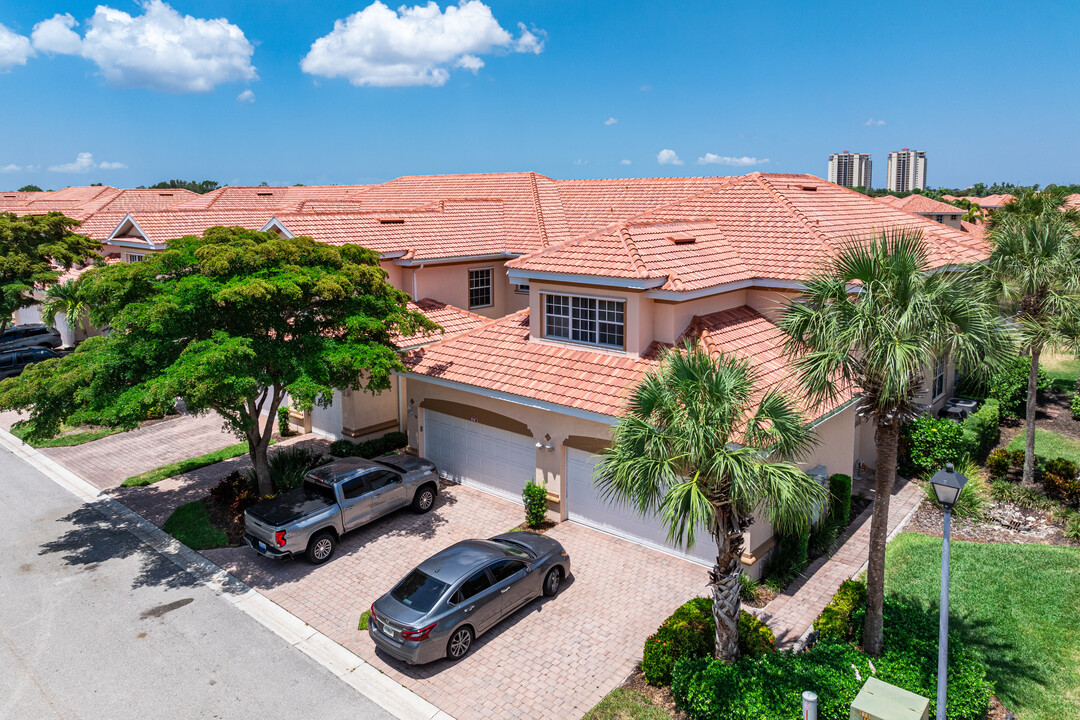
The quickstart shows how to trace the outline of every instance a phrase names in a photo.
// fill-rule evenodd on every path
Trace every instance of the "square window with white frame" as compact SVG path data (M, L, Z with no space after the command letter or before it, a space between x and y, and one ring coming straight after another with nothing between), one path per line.
M625 301L566 295L544 294L544 337L622 349L625 343Z
M139 262L145 260L145 254L127 253L126 257L126 261L129 263Z
M470 309L486 307L493 305L493 268L481 268L479 269L469 269L468 274L468 297Z

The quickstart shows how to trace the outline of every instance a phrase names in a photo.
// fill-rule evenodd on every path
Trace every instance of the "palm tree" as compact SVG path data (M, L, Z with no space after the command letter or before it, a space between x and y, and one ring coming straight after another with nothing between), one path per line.
M1018 203L1008 203L995 217L989 238L993 246L990 257L981 273L992 295L998 299L1004 312L1014 319L1013 327L1021 349L1031 357L1026 402L1026 452L1023 474L1024 482L1031 483L1034 477L1034 452L1037 385L1040 356L1044 349L1076 344L1080 337L1080 240L1075 223L1052 202L1041 204L1034 198L1026 209L1019 207L1009 214L1004 211Z
M864 637L865 650L876 657L882 650L883 579L889 503L896 475L898 443L902 423L921 412L916 401L924 394L926 371L947 356L973 371L986 365L995 366L1009 355L1008 335L989 303L981 301L968 274L931 272L925 245L917 232L898 230L885 232L865 242L849 241L825 267L807 281L801 297L787 308L779 324L788 336L787 350L793 354L800 378L811 400L833 397L838 391L837 377L862 390L855 413L876 423L876 480L868 565L868 601Z
M773 388L760 393L755 386L755 376L747 361L722 355L714 359L706 350L688 343L682 349L665 352L657 369L647 375L631 393L627 409L613 433L613 442L596 467L596 484L607 501L631 506L644 516L659 516L669 538L677 546L693 547L698 530L705 529L717 545L717 561L709 575L716 623L716 657L732 662L738 654L739 576L744 531L753 521L752 513L759 512L777 531L790 532L808 526L809 509L827 501L824 488L788 460L799 456L811 447L815 437L792 401Z
M76 280L70 279L50 286L46 289L44 301L42 305L42 318L46 325L55 327L58 314L63 315L72 335L72 345L83 320L88 314L89 308L84 299Z
M1045 190L1040 192L1033 190L1025 190L1013 200L1002 206L990 215L987 221L987 228L992 231L1001 227L1013 220L1032 220L1041 216L1059 217L1076 228L1080 228L1080 209L1067 207L1067 195L1064 190Z
M981 206L965 198L955 198L949 203L967 211L961 219L966 222L975 223L982 221L984 218L984 213Z

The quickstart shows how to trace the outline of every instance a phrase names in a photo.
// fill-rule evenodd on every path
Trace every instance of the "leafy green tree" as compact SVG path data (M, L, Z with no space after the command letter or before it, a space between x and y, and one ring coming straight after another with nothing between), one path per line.
M51 214L20 217L11 213L0 213L0 334L4 330L17 310L38 304L31 291L56 283L61 270L96 257L101 244L73 231L80 223L57 212Z
M38 186L31 184L22 187L18 189L18 192L42 192L42 189Z
M335 387L378 392L389 387L392 372L402 368L392 336L436 327L421 314L407 309L408 296L388 283L377 253L354 245L332 246L304 237L290 239L244 229L215 227L200 237L189 236L169 242L166 250L137 263L111 265L86 272L78 283L95 325L111 327L109 336L88 338L69 356L32 365L20 376L0 383L0 408L29 409L32 432L41 438L56 434L63 422L133 427L141 420L168 412L179 397L194 412L216 411L239 437L246 439L262 495L273 491L266 456L278 409L288 392L295 406L329 405Z
M975 223L981 221L984 217L984 213L981 207L976 203L962 197L957 197L950 201L944 201L966 211L961 219L966 222Z
M875 424L876 464L875 496L869 547L868 600L863 643L868 653L878 656L882 649L883 578L889 503L896 476L898 443L902 423L919 414L918 400L925 396L927 372L943 357L952 357L959 365L975 373L999 366L1010 354L1009 337L991 304L981 300L968 273L932 272L920 233L889 231L863 242L850 241L825 267L808 279L801 297L786 308L779 325L789 337L787 348L792 354L802 382L811 399L833 398L844 387L853 386L862 389L856 413Z
M163 181L150 186L150 189L184 189L199 194L203 194L219 188L219 182L209 180L197 181L187 181L175 179L173 180Z
M1004 312L1013 318L1012 326L1023 351L1031 357L1026 392L1026 453L1023 476L1025 482L1033 482L1035 457L1034 449L1036 408L1040 358L1044 349L1067 345L1075 347L1080 337L1080 238L1074 218L1061 210L1055 195L1025 193L1016 201L1006 205L992 217L989 238L993 247L988 261L980 270L991 294L998 299Z
M597 466L595 482L602 495L611 502L629 504L645 517L659 515L671 541L680 546L693 547L698 529L705 529L718 547L716 564L709 574L716 625L716 657L732 662L738 654L739 576L744 533L757 511L781 533L807 527L809 508L827 501L824 488L788 460L808 451L815 437L792 401L774 388L760 393L748 362L723 355L714 359L702 347L689 345L665 353L658 369L648 374L630 394L628 408L613 431L613 441Z

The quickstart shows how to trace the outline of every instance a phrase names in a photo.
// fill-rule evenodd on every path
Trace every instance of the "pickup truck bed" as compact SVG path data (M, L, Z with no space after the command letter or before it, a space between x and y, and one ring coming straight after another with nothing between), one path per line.
M303 517L326 509L335 507L336 503L303 487L289 491L269 500L250 507L247 512L257 520L271 526L278 527L288 525Z

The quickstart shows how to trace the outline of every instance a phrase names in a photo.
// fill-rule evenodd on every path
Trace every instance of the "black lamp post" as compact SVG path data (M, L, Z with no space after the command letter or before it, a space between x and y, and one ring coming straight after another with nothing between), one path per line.
M952 463L947 463L945 470L939 470L930 480L937 499L944 511L943 546L941 578L939 630L938 686L937 691L937 720L946 720L946 690L948 631L948 615L951 512L968 480L966 476L955 471Z

